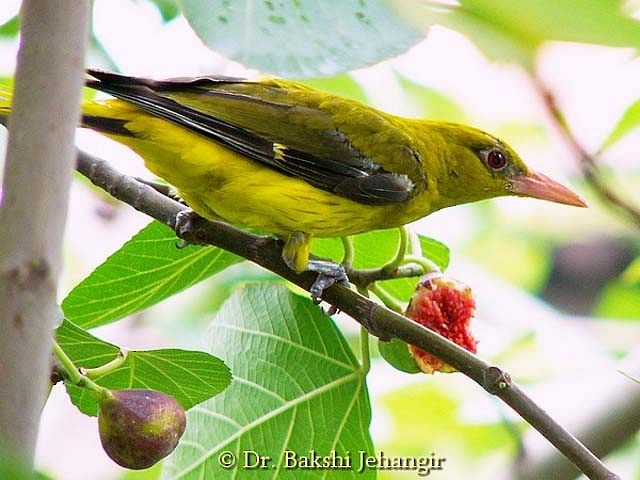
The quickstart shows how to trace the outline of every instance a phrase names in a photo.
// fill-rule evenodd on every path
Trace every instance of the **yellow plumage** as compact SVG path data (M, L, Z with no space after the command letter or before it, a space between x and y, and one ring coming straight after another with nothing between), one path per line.
M149 170L175 187L190 207L202 216L268 232L288 239L282 256L290 267L300 272L306 268L312 237L347 236L370 230L400 226L447 206L503 195L527 195L572 204L582 204L578 197L554 182L531 172L510 146L486 133L463 125L402 118L381 112L365 105L283 80L244 81L217 77L155 81L90 70L90 86L117 97L113 100L83 104L83 124L135 150L144 160ZM0 113L9 113L9 100L0 104Z

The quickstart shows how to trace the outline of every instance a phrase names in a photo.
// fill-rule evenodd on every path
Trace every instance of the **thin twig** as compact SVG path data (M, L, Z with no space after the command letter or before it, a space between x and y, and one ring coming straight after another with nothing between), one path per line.
M633 205L620 195L609 187L602 177L596 157L587 152L574 135L557 103L555 96L538 77L532 76L533 82L536 89L540 95L546 108L556 127L569 144L579 162L582 173L585 179L607 207L620 214L633 223L636 228L640 228L640 208Z
M545 437L587 476L592 479L607 480L620 479L617 475L608 470L604 464L574 437L559 425L512 381L507 373L485 362L457 345L407 318L384 307L341 285L336 285L324 291L323 299L338 309L348 314L370 332L384 340L397 338L416 346L443 360L476 382L488 392L499 397ZM191 218L189 228L178 228L183 238L192 243L210 244L239 255L277 274L308 291L315 279L315 274L308 272L297 274L287 267L281 258L281 244L272 238L255 236L227 224L209 221L199 217ZM178 226L180 214L185 207L132 178L119 173L106 162L80 151L78 158L78 170L98 186L119 199L174 229Z

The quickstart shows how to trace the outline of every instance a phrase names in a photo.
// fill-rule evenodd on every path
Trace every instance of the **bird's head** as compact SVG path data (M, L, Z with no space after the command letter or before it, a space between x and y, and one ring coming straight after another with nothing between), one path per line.
M438 179L438 190L445 206L501 196L519 196L535 198L573 206L586 207L585 201L575 193L559 183L540 173L531 170L511 147L501 140L489 134L471 127L449 123L441 124L441 137L447 146L445 157L441 159L441 172Z

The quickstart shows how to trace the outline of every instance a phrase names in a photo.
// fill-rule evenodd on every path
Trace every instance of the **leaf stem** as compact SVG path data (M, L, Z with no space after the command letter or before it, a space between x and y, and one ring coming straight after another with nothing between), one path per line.
M342 264L348 272L350 270L353 263L355 252L353 241L351 237L346 236L341 238L344 250L344 254Z
M360 331L360 339L361 355L362 369L365 376L369 373L371 367L370 348L370 334L364 326L361 326Z
M105 364L101 366L94 368L80 368L79 371L84 375L89 378L95 378L103 375L111 371L116 369L122 365L126 360L128 355L127 351L120 349L116 358Z
M420 265L423 269L425 274L435 272L440 272L440 267L432 261L424 257L415 255L406 255L403 262L403 265L414 263Z
M395 257L389 262L383 265L381 268L382 271L395 271L399 266L403 264L407 250L409 239L409 233L407 227L403 226L403 227L398 228L400 235L398 247Z
M98 395L105 395L108 390L94 382L86 376L81 373L70 358L57 342L53 338L53 352L63 368L65 372L68 381L77 386L89 389Z
M394 311L401 313L405 310L400 302L399 302L381 286L377 284L370 285L370 290L381 300L386 307Z

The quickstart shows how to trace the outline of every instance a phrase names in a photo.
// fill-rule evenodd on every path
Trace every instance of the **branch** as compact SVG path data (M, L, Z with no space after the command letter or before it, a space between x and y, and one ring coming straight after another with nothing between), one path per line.
M633 223L636 227L640 229L640 209L629 202L610 188L602 178L596 157L590 155L573 134L563 114L559 108L553 94L538 77L532 76L533 83L557 129L563 136L570 146L579 162L583 176L606 206Z
M573 431L595 452L602 457L621 447L636 435L640 426L640 385L623 375L618 375L613 377L596 375L584 380L592 387L597 384L598 395L591 398L589 403L576 410L570 422ZM541 478L552 478L556 480L570 480L579 477L579 471L558 452L539 443L536 438L528 436L524 441L526 454L514 466L513 471L508 474L508 478L517 478L521 480L533 480ZM640 348L636 348L619 364L619 371L635 376L640 375ZM580 392L588 390L577 384L576 389ZM581 402L578 393L572 401Z
M338 309L348 314L373 334L384 340L397 338L414 345L438 357L475 381L488 392L501 398L563 453L589 478L613 480L620 478L607 469L595 456L537 405L512 381L507 373L487 363L434 332L340 285L325 290L323 299ZM283 277L308 291L317 276L310 271L298 275L285 265L281 257L281 244L275 239L253 235L224 223L208 221L200 217L190 218L190 229L183 228L180 219L184 206L131 177L119 173L106 162L81 151L78 156L78 170L95 184L117 198L172 228L178 230L180 236L189 242L214 245L243 257Z
M21 30L22 40L18 56L14 107L11 117L0 214L0 363L0 446L19 452L28 466L32 464L41 409L43 404L49 372L52 330L59 311L56 304L57 282L60 270L62 239L66 217L69 188L73 170L75 129L79 118L80 99L84 76L83 67L89 16L89 2L64 0L23 0L21 14Z

